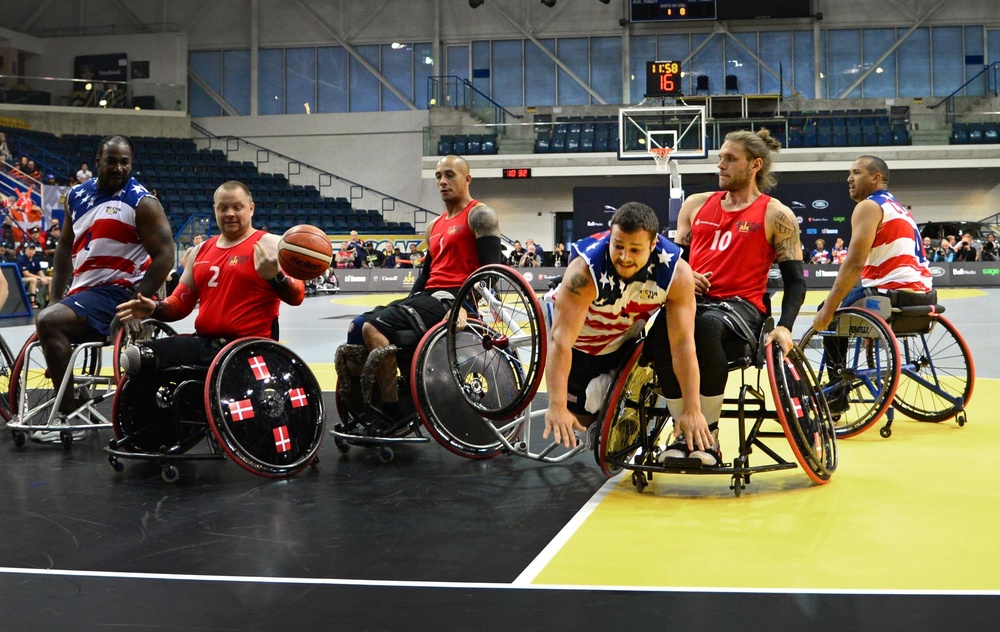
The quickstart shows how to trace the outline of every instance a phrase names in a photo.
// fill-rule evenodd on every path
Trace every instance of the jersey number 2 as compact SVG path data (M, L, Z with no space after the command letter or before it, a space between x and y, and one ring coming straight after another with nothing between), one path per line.
M221 270L218 266L210 266L210 268L212 275L207 284L210 287L218 287L218 278L220 274Z

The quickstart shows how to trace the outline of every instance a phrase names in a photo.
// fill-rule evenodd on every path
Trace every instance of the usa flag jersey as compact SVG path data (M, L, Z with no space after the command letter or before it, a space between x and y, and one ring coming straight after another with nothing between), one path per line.
M645 324L665 302L674 274L676 262L680 256L680 248L659 234L647 266L627 281L617 274L610 258L610 230L578 241L572 245L572 258L579 256L587 262L598 295L589 307L586 319L574 345L576 349L592 355L602 355L614 352L627 340L638 336Z
M150 262L149 256L141 244L136 228L136 207L141 199L151 194L132 177L122 189L110 195L98 190L96 177L84 183L73 187L68 196L68 205L74 236L71 254L74 274L68 295L101 285L117 285L131 287L142 279Z
M910 213L896 199L891 193L883 189L873 193L867 198L879 204L883 212L883 219L876 232L872 247L861 273L861 286L889 290L900 290L918 293L929 293L932 288L932 281L918 228Z

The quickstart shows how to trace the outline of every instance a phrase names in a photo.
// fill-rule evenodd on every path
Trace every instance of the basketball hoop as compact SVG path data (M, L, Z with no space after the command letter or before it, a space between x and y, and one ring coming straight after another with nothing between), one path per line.
M669 169L670 155L673 150L671 147L658 147L652 146L647 150L652 156L655 161L657 172L667 172Z

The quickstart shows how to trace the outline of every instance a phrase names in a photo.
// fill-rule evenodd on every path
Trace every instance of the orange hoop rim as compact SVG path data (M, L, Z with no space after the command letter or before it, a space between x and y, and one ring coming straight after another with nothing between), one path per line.
M656 157L663 158L667 157L674 150L670 147L650 147L647 152Z

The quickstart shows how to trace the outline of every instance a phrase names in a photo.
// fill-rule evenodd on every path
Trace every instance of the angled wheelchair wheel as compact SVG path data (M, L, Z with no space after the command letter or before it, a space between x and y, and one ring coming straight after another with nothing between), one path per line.
M13 414L21 414L20 422L24 424L38 424L47 419L55 402L56 391L52 381L40 346L37 345L38 339L37 333L33 333L25 343L14 362L8 383L9 389L8 405ZM100 349L92 349L88 348L77 355L73 368L75 378L100 375L102 366ZM25 389L25 400L19 409L22 385ZM77 395L89 395L82 392Z
M526 408L538 390L545 361L545 328L540 304L533 289L517 271L503 265L488 265L473 273L463 285L448 317L447 340L448 365L461 389L461 397L483 417L496 420L512 418ZM463 311L469 316L465 335L455 326ZM515 379L509 379L509 367L515 368Z
M818 484L825 484L837 468L838 458L835 429L830 413L811 367L798 348L793 346L788 355L784 355L776 342L767 350L766 361L768 377L777 412L777 418L784 431L796 459L811 479Z
M131 453L178 454L185 453L205 436L208 429L203 393L205 370L174 369L150 375L130 375L120 382L113 401L112 414L112 426L118 449Z
M509 441L514 441L522 425L514 423L505 425L500 421L486 419L469 403L448 367L446 357L450 355L447 332L449 323L439 323L428 331L417 346L411 366L411 394L422 421L432 436L447 449L461 456L477 459L493 457L502 452L503 444L487 424L492 424L494 428L508 428L501 434ZM454 332L454 352L462 365L474 368L489 365L493 382L508 384L519 380L518 367L503 349L481 350L479 335L468 329Z
M820 386L829 405L837 436L843 438L859 434L874 424L886 411L891 404L900 378L900 358L896 338L884 320L875 314L864 309L848 307L838 309L827 331L817 332L810 328L799 342L799 348L816 371Z
M321 445L324 424L322 392L313 374L302 359L285 347L271 340L260 338L244 338L232 342L221 350L209 368L204 387L204 404L213 433L225 452L241 467L261 476L274 478L294 475L312 463Z
M12 413L10 393L12 372L15 359L9 347L4 338L0 335L0 419L6 421L10 419Z
M938 316L930 332L925 334L903 335L899 337L901 352L901 378L894 397L895 408L914 420L929 422L941 422L953 417L967 406L971 398L975 380L973 360L967 344L952 323L942 316Z
M170 326L160 321L153 319L146 319L141 322L138 332L133 332L127 327L121 327L115 335L112 356L112 362L113 370L116 381L121 381L123 373L120 367L120 360L121 352L126 348L140 342L176 335L176 331Z
M615 476L622 468L621 463L628 463L642 444L643 434L646 430L643 426L640 409L651 406L655 398L652 389L656 382L655 372L651 366L645 366L640 363L642 353L643 343L639 343L633 353L629 356L606 399L601 416L593 423L602 423L595 455L598 464L607 477Z

